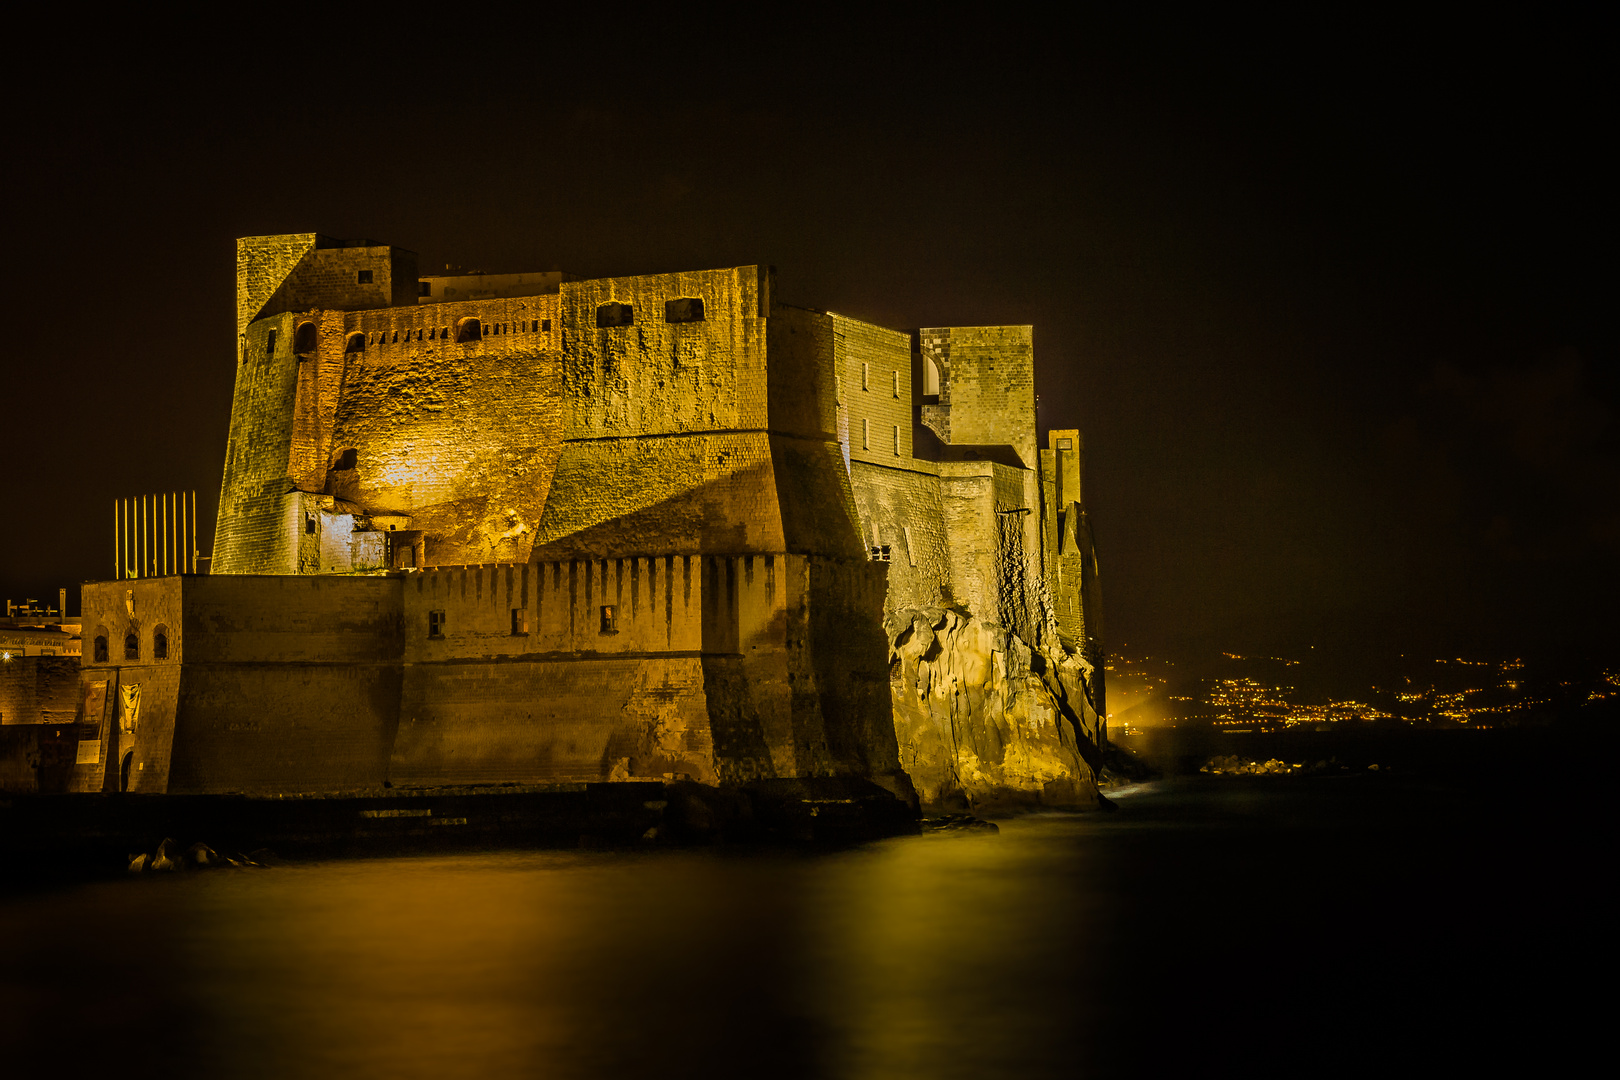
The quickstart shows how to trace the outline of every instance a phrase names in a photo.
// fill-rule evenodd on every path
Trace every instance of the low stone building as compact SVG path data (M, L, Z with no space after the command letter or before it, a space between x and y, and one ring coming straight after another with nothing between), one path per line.
M560 273L419 279L413 253L370 241L340 242L307 234L243 239L238 246L238 373L211 574L89 585L83 590L84 700L72 787L82 790L296 792L395 786L673 779L737 785L774 778L856 775L929 802L1020 800L1072 806L1095 798L1093 771L1105 734L1096 563L1081 492L1083 449L1077 430L1037 433L1030 326L892 330L780 301L767 267L575 281Z

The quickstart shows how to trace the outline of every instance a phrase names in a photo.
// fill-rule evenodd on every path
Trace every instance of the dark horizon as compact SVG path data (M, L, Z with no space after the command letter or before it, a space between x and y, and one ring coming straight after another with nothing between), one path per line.
M173 64L148 67L138 42L119 41L16 73L7 291L17 315L6 367L13 462L4 485L12 522L0 545L0 596L54 601L57 587L110 576L115 497L196 489L207 542L219 486L233 383L234 239L290 231L372 237L419 252L422 272L562 269L587 277L770 263L784 299L892 326L1034 324L1040 425L1082 428L1088 452L1087 501L1101 548L1108 639L1163 649L1185 640L1343 640L1495 651L1613 650L1620 528L1614 330L1601 319L1599 252L1611 230L1603 152L1614 101L1592 27L1522 27L1469 37L1381 27L1188 27L1154 38L1090 26L1079 47L1028 24L947 30L899 18L786 47L784 31L600 37L600 28L534 19L442 67L433 35L392 37L368 22L331 29L369 60L220 41Z

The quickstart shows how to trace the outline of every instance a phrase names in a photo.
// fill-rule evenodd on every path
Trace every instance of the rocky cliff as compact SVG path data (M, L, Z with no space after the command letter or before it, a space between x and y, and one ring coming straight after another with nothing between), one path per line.
M1098 804L1096 777L1100 766L1100 724L1088 688L1096 677L1087 661L1054 648L1035 650L1017 635L955 607L899 610L888 615L894 719L902 766L909 774L925 806L983 809L1015 806L1086 807Z

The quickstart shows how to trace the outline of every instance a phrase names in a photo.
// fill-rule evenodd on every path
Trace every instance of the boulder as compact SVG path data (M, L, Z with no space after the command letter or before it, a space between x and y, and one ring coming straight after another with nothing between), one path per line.
M176 842L170 838L165 838L157 848L148 868L155 871L173 872L184 868L184 858Z

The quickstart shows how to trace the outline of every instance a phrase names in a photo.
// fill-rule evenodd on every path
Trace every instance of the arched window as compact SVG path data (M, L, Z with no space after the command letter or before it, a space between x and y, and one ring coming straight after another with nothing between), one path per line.
M295 353L304 354L314 351L317 345L318 335L316 324L312 322L303 322L298 325L295 332L294 349Z
M139 640L137 634L132 632L126 635L124 649L124 656L126 660L139 660Z
M357 353L365 351L366 347L366 334L357 332L348 335L346 342L345 353Z
M460 319L456 325L455 342L460 343L468 343L478 341L482 338L482 327L479 319L472 317Z
M168 659L168 644L166 626L159 625L154 632L154 639L153 658L159 660Z
M93 652L94 662L101 663L105 663L109 661L109 650L108 639L105 633L97 636L94 640Z

